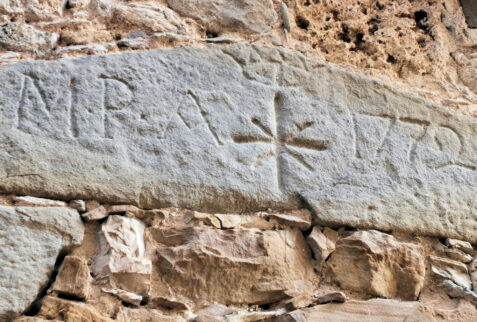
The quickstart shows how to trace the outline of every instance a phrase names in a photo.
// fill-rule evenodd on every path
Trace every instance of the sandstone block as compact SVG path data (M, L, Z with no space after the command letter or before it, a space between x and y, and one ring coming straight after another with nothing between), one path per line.
M46 287L55 265L56 260L60 253L75 245L79 245L82 241L84 233L84 227L77 211L66 207L18 207L0 206L0 299L0 320L8 320L18 316L31 305L41 291Z
M112 10L111 23L116 24L120 24L121 27L125 27L131 30L136 30L147 31L151 33L158 32L165 32L184 33L187 29L186 25L181 20L173 10L155 3L131 3L113 5Z
M53 49L58 39L58 35L54 33L40 31L27 24L10 22L1 26L0 29L0 45L8 50L19 51L32 51L40 55L42 55Z
M336 244L336 249L332 254L328 262L336 280L342 288L365 292L373 295L391 298L397 298L405 300L415 300L419 294L424 283L425 264L422 247L413 244L397 242L393 236L376 231L359 231L339 240Z
M249 0L188 0L166 0L171 8L182 15L200 20L209 30L213 32L242 30L256 32L263 32L268 30L277 19L277 15L275 11L271 0L261 0L257 1Z
M51 320L55 319L67 321L76 321L107 322L112 322L113 320L108 317L102 315L94 308L89 305L82 303L70 301L50 296L46 296L42 301L42 304L40 310L39 315L47 320Z
M332 292L317 296L315 302L315 303L319 304L323 304L327 303L332 302L344 303L345 302L347 298L345 294L343 292L339 291L334 291L336 292Z
M328 228L325 228L323 232L322 232L320 227L314 226L311 234L307 237L307 241L312 251L318 266L335 250L335 244L339 237L338 232Z
M463 252L458 249L454 249L450 248L452 249L446 249L444 252L447 256L448 257L451 259L459 261L463 263L469 263L472 261L473 257L470 255Z
M266 304L303 294L312 294L317 281L303 236L298 229L290 230L260 231L256 229L235 229L221 230L205 226L178 228L155 227L147 228L148 250L153 256L153 271L151 279L151 298L153 302L160 303L165 299L175 302L174 306L188 306L193 307L202 303L235 304Z
M94 198L110 204L130 203L145 208L168 206L191 208L198 211L225 213L256 211L269 208L289 210L299 208L305 200L323 225L397 230L477 241L477 201L477 120L448 110L400 92L377 81L308 59L293 51L250 45L233 45L220 47L185 48L51 61L24 62L0 68L0 190L65 200ZM43 165L39 172L38 161Z
M74 297L80 299L86 299L88 296L91 280L89 269L85 259L74 256L66 256L60 268L59 272L53 285L51 291L55 293Z

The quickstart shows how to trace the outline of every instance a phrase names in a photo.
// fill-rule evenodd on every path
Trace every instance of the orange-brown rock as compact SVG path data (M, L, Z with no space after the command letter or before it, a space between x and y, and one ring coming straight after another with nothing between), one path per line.
M317 266L321 265L321 264L335 249L335 244L339 237L337 232L327 227L322 230L319 226L315 226L312 231L310 235L307 237L307 241L313 253Z
M336 244L336 249L332 254L329 261L329 265L337 283L343 288L367 293L372 295L390 298L397 298L405 300L416 300L424 283L425 265L422 247L414 244L399 242L391 235L372 230L370 231L358 231L345 238L339 240Z
M61 266L58 274L51 290L54 293L74 297L80 299L84 299L88 297L89 289L91 281L90 272L85 259L74 256L66 256Z
M92 306L82 303L70 301L50 296L46 296L42 301L39 315L47 320L51 320L55 319L63 321L94 322L109 322L114 320L102 315Z
M261 231L256 229L240 229L221 230L202 226L179 229L172 228L152 227L147 229L148 251L153 260L153 271L151 281L151 298L153 302L174 307L181 306L185 307L216 302L224 304L267 304L300 294L313 292L317 281L311 264L309 251L302 235L298 230ZM168 303L163 303L167 299Z

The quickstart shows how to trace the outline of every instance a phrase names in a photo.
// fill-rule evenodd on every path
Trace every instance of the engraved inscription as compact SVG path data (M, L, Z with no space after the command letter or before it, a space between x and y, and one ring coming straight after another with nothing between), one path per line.
M114 127L115 123L114 119L111 114L112 112L127 108L131 103L133 97L132 92L127 83L119 78L101 75L99 78L103 81L103 111L104 133L104 137L110 139L114 139Z
M202 107L200 100L197 94L196 94L192 91L190 90L186 93L192 97L196 105L200 112L200 114L203 120L207 125L207 127L209 131L213 137L216 144L217 145L223 145L223 143L218 135L214 130L212 126L208 116L208 112Z
M165 138L173 120L176 115L182 124L183 124L190 130L200 125L205 125L207 130L210 134L211 138L216 146L220 146L225 145L217 126L218 122L214 118L220 117L220 113L230 113L233 108L227 96L223 93L218 93L212 92L187 90L186 95L187 99L173 112L167 122L163 132L158 138L161 140Z
M34 75L24 74L22 84L20 98L18 108L18 128L27 132L38 131L41 127L45 125L50 112L45 100L43 91L42 91L38 80Z
M314 151L324 151L328 149L329 142L325 140L320 140L309 138L304 138L297 136L302 132L309 127L313 126L314 122L305 122L301 124L296 124L296 130L291 132L283 131L281 125L283 121L282 116L284 107L282 93L276 93L274 102L273 119L273 128L269 128L256 118L251 118L251 122L264 136L256 136L247 134L243 135L233 135L233 141L238 144L263 142L271 144L271 149L259 155L251 165L252 169L257 167L270 158L274 158L276 166L277 185L282 192L284 187L282 168L283 158L285 154L292 157L301 165L305 168L310 171L314 170L314 166L305 159L300 150L304 149Z
M388 147L392 145L391 140L391 136L393 132L406 130L410 142L402 142L402 144L407 144L407 160L414 164L418 159L417 148L419 143L424 142L426 137L431 138L435 144L435 148L444 153L457 159L460 155L463 147L463 140L456 130L444 125L436 125L426 120L383 114L378 115L367 113L361 113L353 115L355 138L355 157L373 159L380 157ZM476 167L457 160L453 160L433 167L439 169L449 166L456 166L475 171Z
M100 86L95 86L83 78L79 80L74 77L64 81L63 88L56 93L49 91L47 95L40 80L33 74L23 74L17 110L17 128L27 133L38 134L43 132L62 133L61 135L77 138L85 134L90 137L113 138L114 121L110 114L130 106L133 96L133 92L125 82L118 79L99 76ZM65 124L63 133L59 128ZM54 106L53 110L50 105Z

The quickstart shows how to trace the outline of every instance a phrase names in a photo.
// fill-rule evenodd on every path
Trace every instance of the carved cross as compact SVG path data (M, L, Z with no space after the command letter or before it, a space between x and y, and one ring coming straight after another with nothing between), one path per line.
M276 97L275 102L275 108L273 112L274 116L274 124L272 129L266 126L256 118L251 119L252 124L262 132L265 136L245 135L237 135L233 137L234 142L238 144L263 142L271 144L271 149L259 155L255 161L251 164L252 170L270 158L274 158L276 163L277 173L277 183L280 190L283 190L282 165L282 155L286 154L294 158L297 162L310 171L314 169L313 165L309 164L305 159L299 150L324 151L328 149L328 141L301 137L297 135L313 125L314 121L311 121L295 124L296 128L295 130L287 132L284 131L281 125L281 107Z

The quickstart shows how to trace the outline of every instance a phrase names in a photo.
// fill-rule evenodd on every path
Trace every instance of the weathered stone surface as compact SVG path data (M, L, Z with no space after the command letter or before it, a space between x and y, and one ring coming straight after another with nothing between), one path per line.
M336 244L336 249L332 254L328 262L336 280L342 288L359 291L388 298L397 298L407 300L415 300L419 294L424 282L425 264L423 250L420 246L408 243L402 243L395 240L393 236L376 231L360 231L340 240Z
M445 258L442 258L434 256L430 256L431 264L431 269L433 273L445 279L449 279L456 284L467 289L472 289L471 282L467 266L463 263Z
M240 45L221 48L216 47L167 50L48 62L21 63L2 67L0 71L0 187L2 191L65 199L94 197L110 203L133 203L147 208L171 205L222 212L265 209L269 207L297 208L304 199L310 204L322 224L395 229L476 241L477 131L477 120L447 110L401 93L378 82L309 60L300 55L281 49Z
M38 206L59 207L66 207L66 203L62 201L52 200L43 198L39 198L28 196L18 196L13 198L13 199L15 206Z
M139 308L134 308L120 307L119 311L116 318L117 321L131 321L140 322L144 321L159 322L180 322L191 321L189 320L179 316L172 316L166 315L161 311L153 309Z
M389 322L415 321L419 321L423 322L432 320L428 318L418 310L417 302L402 302L391 300L376 299L367 301L350 301L343 304L329 304L321 305L284 314L272 320L274 321L284 322L328 321L347 322L376 321Z
M49 320L56 319L66 321L80 321L103 322L110 322L114 320L102 315L94 308L86 304L66 300L50 296L46 296L42 301L39 315Z
M151 260L145 257L144 230L144 225L139 220L116 215L111 215L103 225L99 236L100 248L100 252L94 262L93 268L95 275L99 278L106 278L113 289L104 289L105 292L113 293L123 299L129 300L133 304L138 304L145 297L149 295L150 277L152 271Z
M83 218L88 221L94 221L103 219L107 217L112 214L124 214L122 215L128 214L142 218L148 211L143 210L131 205L98 205L98 206L83 214L82 215Z
M167 0L170 7L184 16L192 17L201 21L212 32L218 33L219 32L229 30L235 31L242 30L257 32L263 32L268 30L277 19L277 15L275 11L271 0L261 0L257 1L251 0Z
M126 27L132 30L143 30L151 32L183 32L187 30L186 25L183 24L175 12L168 8L156 3L127 3L125 4L117 4L112 7L112 11L111 22L117 24L121 24L122 28ZM196 11L190 9L187 11L196 13Z
M74 297L80 299L86 299L88 295L91 279L89 268L85 260L75 256L66 256L61 266L55 281L51 289L53 293Z
M462 298L467 300L477 306L477 293L474 292L465 287L455 283L453 281L449 280L444 280L441 286L442 286L447 293L451 298Z
M470 263L469 267L471 275L472 288L477 294L477 258Z
M335 250L335 244L339 237L338 233L332 229L326 228L322 231L320 226L315 226L310 234L307 238L307 242L311 249L318 266Z
M465 253L464 252L457 249L449 248L451 249L446 249L445 252L446 256L450 258L451 259L459 261L463 263L467 263L471 262L473 258L472 256Z
M470 254L472 254L473 250L473 249L472 245L468 242L455 239L447 238L445 241L446 245L450 246L450 247L458 249Z
M0 46L1 46L9 50L24 51L32 51L40 55L54 47L58 39L58 35L53 33L40 31L27 24L15 23L8 23L0 26Z
M79 211L80 212L85 212L86 210L86 205L85 201L81 200L73 200L68 203L68 206Z
M297 229L287 230L262 231L255 229L234 229L222 230L206 226L177 228L158 227L147 228L146 236L150 240L146 243L153 262L153 270L151 280L151 301L159 305L180 308L194 307L195 305L215 303L224 304L266 304L303 294L312 294L318 278L313 271L310 255L301 232Z
M79 245L83 238L84 228L77 211L69 208L55 207L18 207L0 206L0 299L0 320L8 320L19 315L28 308L42 289L46 287L58 256L61 252L74 245Z

